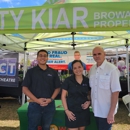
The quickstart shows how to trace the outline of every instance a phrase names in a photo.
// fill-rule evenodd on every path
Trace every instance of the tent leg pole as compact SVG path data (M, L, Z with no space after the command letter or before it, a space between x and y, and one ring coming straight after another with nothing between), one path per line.
M117 67L118 59L118 48L116 48L116 65Z
M128 43L128 39L126 39L126 43L125 48L126 46L126 52L127 56L126 57L126 61L127 73L127 78L128 90L129 95L130 93L130 87L129 74L129 54L128 47L129 47Z
M126 39L126 43L125 48L126 46L126 50L127 54L126 52L127 55L126 60L127 74L127 78L128 90L128 94L130 94L130 85L129 72L129 52L128 47L129 47L128 43L128 39ZM128 106L130 109L130 102Z
M23 79L24 79L26 71L26 51L24 51L24 66L23 75ZM25 95L22 91L22 106L25 102Z

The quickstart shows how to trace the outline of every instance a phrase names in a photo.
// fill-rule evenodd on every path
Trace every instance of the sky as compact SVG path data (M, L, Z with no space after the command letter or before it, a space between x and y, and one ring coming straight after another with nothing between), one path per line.
M0 0L0 8L16 8L21 7L36 6L42 6L47 0ZM110 1L108 2L112 1L116 2L123 1L124 2L129 1L130 3L130 0L87 0L89 1L86 0L82 0L81 1L90 2L90 1L93 2L91 1L96 2L94 1L98 2L96 1L101 2L105 2ZM53 2L52 3L58 0L48 0L49 1ZM71 0L75 2L76 1L80 1L80 0Z
M0 8L14 8L21 7L34 6L40 6L44 4L46 0L0 0Z

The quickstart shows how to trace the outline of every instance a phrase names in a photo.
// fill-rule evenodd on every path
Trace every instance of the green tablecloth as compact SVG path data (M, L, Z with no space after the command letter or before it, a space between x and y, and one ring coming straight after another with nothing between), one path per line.
M64 110L62 105L61 100L55 100L56 110L52 123L51 128L53 130L66 130L65 123L65 115ZM27 130L28 121L27 120L27 115L28 103L26 103L23 105L19 108L18 108L17 112L19 117L20 123L20 130ZM97 130L95 119L93 115L92 109L90 107L91 115L91 124L85 129L88 130Z

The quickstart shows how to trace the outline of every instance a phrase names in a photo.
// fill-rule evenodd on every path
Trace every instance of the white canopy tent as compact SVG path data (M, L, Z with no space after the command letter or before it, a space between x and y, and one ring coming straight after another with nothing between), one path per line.
M47 0L44 7L34 7L22 9L12 9L14 10L4 9L0 10L1 20L0 25L0 46L1 50L7 50L24 53L29 52L34 52L40 49L53 50L71 50L75 49L91 50L97 45L101 45L105 49L109 48L126 47L127 55L127 68L128 66L128 48L130 44L130 23L129 19L130 15L129 9L130 1L126 0L121 3L119 2L103 4L105 3L98 4L98 3L92 4L90 3L85 5L84 0L80 1L76 0L74 4L69 0L57 0L52 2L53 4L58 3L56 4L64 3L64 5L50 5L51 1ZM90 17L94 12L94 17L98 11L102 13L106 9L108 12L107 17L111 21L106 20L107 26L103 24L103 26L99 25L100 26L92 25L95 19ZM51 22L52 22L51 14L52 8L56 15L55 10L60 10L58 14L54 28L50 27L52 26ZM35 20L40 23L36 25L36 29L31 29L33 28L28 27L31 22L36 24ZM82 16L77 16L73 10L73 14L69 15L73 9L71 8L75 9L83 13L79 14ZM51 15L42 17L46 9L50 9L49 12ZM71 20L71 15L76 17L72 17L77 19L77 24L77 28L72 24L75 24L75 19ZM33 14L29 17L31 11L35 13L36 9L39 14L37 17ZM9 23L10 19L10 13L15 23L15 28L13 22ZM48 16L50 21L45 21L45 26L42 20L47 20ZM5 21L3 20L5 14L8 14L8 17L6 17ZM26 15L22 17L23 12L26 12ZM122 10L122 5L124 4L125 9ZM19 22L20 18L25 23ZM44 27L49 24L49 29ZM130 92L129 81L128 83L129 92ZM115 10L114 14L111 10ZM31 17L34 21L30 21ZM35 16L36 20L32 18ZM124 20L120 22L119 19ZM93 10L90 10L92 6ZM120 14L121 10L123 14ZM114 15L117 17L114 19ZM39 28L39 24L42 25ZM88 16L90 18L87 18L87 14ZM16 25L16 20L18 21ZM126 70L129 72L129 69ZM98 0L95 2L99 2ZM40 19L39 21L36 19ZM68 17L68 21L66 20ZM55 29L59 27L59 29ZM95 10L95 12L92 11ZM110 1L112 0L107 0ZM66 9L66 14L65 12ZM18 27L19 24L19 29Z

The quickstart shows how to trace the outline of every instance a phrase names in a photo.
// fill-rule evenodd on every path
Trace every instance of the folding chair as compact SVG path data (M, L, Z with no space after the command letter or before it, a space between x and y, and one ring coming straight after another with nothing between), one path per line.
M123 95L122 99L125 105L129 112L128 116L130 116L130 94L128 94L124 96Z

